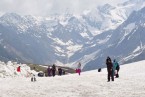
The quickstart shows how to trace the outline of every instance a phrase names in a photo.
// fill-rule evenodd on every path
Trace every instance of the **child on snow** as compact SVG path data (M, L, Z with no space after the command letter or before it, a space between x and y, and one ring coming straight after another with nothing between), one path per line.
M34 74L32 72L31 75L31 82L35 82L36 80L36 78Z

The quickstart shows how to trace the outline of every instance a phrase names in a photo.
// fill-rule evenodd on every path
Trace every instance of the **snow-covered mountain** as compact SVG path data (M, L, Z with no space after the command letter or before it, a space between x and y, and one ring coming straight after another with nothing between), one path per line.
M106 31L107 30L114 29L116 28L125 21L132 12L135 11L139 10L145 6L145 4L144 0L130 0L121 4L116 5L118 6L113 6L109 4L106 4L102 6L98 6L97 8L91 10L85 11L84 12L83 17L87 24L89 24L89 26L88 26L91 31L94 35L99 34L102 32Z
M35 18L37 17L27 16L21 16L17 14L13 13L9 13L11 14L6 14L1 17L0 20L1 44L3 52L7 52L2 55L2 57L7 58L8 56L14 58L14 56L21 61L23 61L40 64L49 64L58 62L55 60L57 60L63 63L66 63L67 58L71 56L76 51L80 49L85 42L89 41L92 36L90 32L76 17L72 16L67 19L67 17L66 16L67 21L65 20L62 22L60 19L63 17Z
M66 63L67 58L69 57L82 47L83 44L91 39L92 35L90 32L76 17L72 16L64 17L58 16L54 17L42 18L41 17L37 18L32 16L21 16L17 14L13 13L9 13L0 17L0 32L2 52L6 52L1 55L2 59L8 58L9 59L18 59L21 61L40 64L50 64L59 62ZM65 18L64 20L62 19Z
M104 35L104 37L108 38L108 40L105 44L106 46L102 48L102 52L100 49L100 52L94 56L95 58L94 60L87 64L92 64L90 65L86 65L87 70L88 68L92 69L98 66L98 63L101 64L101 68L104 64L105 66L105 59L108 55L112 57L112 58L116 58L120 61L121 65L122 63L131 62L139 60L143 60L144 59L145 47L145 38L144 40L145 32L144 34L145 28L145 24L144 26L145 20L145 8L142 8L142 9L138 11L134 11L123 24L122 24L116 29L109 32L108 31L103 33ZM106 33L107 35L104 34ZM108 35L110 36L107 36ZM98 40L98 37L97 38ZM93 64L95 65L92 65Z
M79 60L83 64L82 69L85 65L85 70L92 69L102 66L102 61L107 55L111 55L120 57L121 52L119 53L112 54L113 51L110 51L111 48L117 47L121 47L121 40L124 34L118 35L121 33L119 29L122 29L120 25L124 25L126 24L122 23L127 20L133 15L129 16L133 11L137 11L141 9L145 5L143 0L131 0L117 6L113 6L108 4L94 8L95 9L84 11L83 15L76 15L67 13L63 15L55 15L47 17L43 17L27 16L21 16L15 13L7 13L1 16L0 19L0 59L5 61L12 60L17 60L21 62L27 63L48 64L65 64L68 66L74 66ZM132 52L126 52L121 55L127 57L127 53L128 54ZM116 46L118 39L120 44ZM124 26L124 29L128 29ZM123 31L127 30L122 30Z

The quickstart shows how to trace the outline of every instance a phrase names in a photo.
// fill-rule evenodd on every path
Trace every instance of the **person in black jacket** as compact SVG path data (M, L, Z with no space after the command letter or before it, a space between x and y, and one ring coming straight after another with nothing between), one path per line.
M51 70L50 66L48 66L47 71L49 78L51 75Z
M113 70L113 65L110 57L108 56L106 60L107 69L108 75L108 83L110 80L110 76L113 82L114 81Z
M58 68L58 75L61 76L62 74L62 69L60 68Z
M52 69L52 76L54 77L55 76L56 68L55 64L53 64Z

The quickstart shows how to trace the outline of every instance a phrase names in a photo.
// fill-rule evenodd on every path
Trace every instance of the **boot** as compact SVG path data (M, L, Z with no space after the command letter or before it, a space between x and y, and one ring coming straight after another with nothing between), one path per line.
M34 81L36 81L36 78L34 76Z
M31 82L33 82L33 76L31 79Z

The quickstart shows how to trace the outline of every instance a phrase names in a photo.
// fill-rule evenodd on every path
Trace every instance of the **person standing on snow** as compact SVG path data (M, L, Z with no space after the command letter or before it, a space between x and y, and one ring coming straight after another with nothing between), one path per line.
M77 73L80 75L81 71L81 65L80 61L77 67L76 72Z
M107 69L108 75L108 83L110 80L110 76L113 82L114 81L113 70L113 65L110 57L108 56L106 60Z
M65 70L62 70L62 74L65 75Z
M49 65L47 69L48 74L49 78L51 75L51 69Z
M59 68L58 69L58 75L61 76L62 75L62 71L61 67Z
M31 82L35 82L36 80L35 74L31 73Z
M55 64L53 64L52 69L52 76L54 77L55 76L56 68Z
M117 79L119 76L118 72L119 72L120 67L118 62L114 59L113 64L114 68L114 72L116 69L116 74L115 75Z
M113 63L113 76L115 76L116 72L116 63L114 58Z

